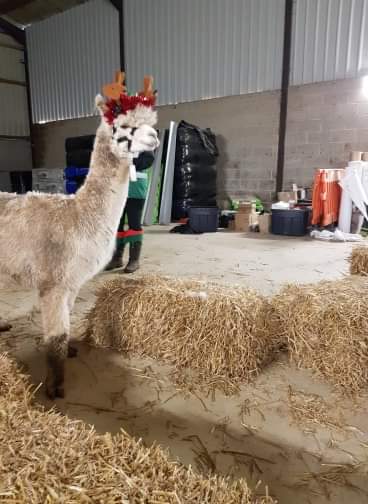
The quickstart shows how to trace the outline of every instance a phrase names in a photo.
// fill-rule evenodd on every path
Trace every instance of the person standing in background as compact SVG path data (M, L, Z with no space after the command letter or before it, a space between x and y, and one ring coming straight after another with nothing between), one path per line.
M142 215L148 190L148 178L146 170L151 167L154 159L154 154L150 152L142 152L138 158L134 159L134 164L136 168L137 178L135 182L130 181L128 197L120 222L117 235L117 244L115 252L112 259L106 268L107 271L117 269L123 267L123 254L126 245L129 244L129 260L127 265L123 271L125 273L133 273L139 269L143 238ZM126 218L128 222L128 229L125 231L125 222Z

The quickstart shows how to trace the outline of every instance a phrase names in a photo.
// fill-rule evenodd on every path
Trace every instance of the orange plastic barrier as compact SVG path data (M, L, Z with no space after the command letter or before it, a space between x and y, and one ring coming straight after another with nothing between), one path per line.
M339 169L318 169L315 174L313 187L312 206L312 224L314 225L327 226L336 223L338 220L341 195L341 189L339 182L342 176L343 170Z

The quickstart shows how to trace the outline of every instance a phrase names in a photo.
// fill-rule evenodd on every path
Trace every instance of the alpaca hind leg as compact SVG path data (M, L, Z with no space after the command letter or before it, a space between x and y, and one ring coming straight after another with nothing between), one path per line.
M78 349L69 343L68 342L67 357L69 358L73 358L77 357L78 353Z
M69 312L70 316L74 306L77 295L77 292L70 292L67 300ZM68 344L68 348L67 357L69 358L73 358L77 357L78 353L78 349L69 343Z
M47 350L46 359L47 363L46 388L46 393L51 400L57 397L64 397L64 374L65 360L68 354L68 345L70 326L70 318L68 302L68 293L56 290L52 290L44 293L40 298L40 303L43 323L44 339Z

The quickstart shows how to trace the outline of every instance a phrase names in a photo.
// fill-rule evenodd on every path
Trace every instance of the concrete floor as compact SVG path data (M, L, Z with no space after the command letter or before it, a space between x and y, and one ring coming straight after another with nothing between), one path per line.
M167 379L168 369L151 360L126 359L115 352L93 349L80 342L78 359L67 361L66 399L57 401L57 408L70 416L94 424L99 432L117 432L121 428L151 444L154 440L169 448L172 456L203 471L211 468L223 474L246 476L254 487L259 480L270 486L271 492L283 504L364 503L368 501L368 484L367 477L368 457L367 398L361 397L358 403L336 397L331 389L304 370L296 370L283 360L268 368L252 386L244 386L238 396L227 398L218 393L214 399L196 393L185 395ZM338 278L347 273L347 259L352 244L318 242L307 239L290 239L221 232L212 235L186 236L168 234L168 228L150 228L146 233L141 273L150 272L204 278L220 282L253 287L267 294L273 292L286 282L316 282L322 279ZM14 321L12 332L1 336L1 348L11 352L25 367L36 384L44 377L43 351L38 346L42 334L34 294L9 290L0 295L0 315ZM316 394L326 402L333 416L344 426L327 427L307 422L295 422L290 414L288 399L290 385L294 391ZM79 322L93 302L96 287L113 275L104 273L87 286L80 293L73 318L74 335L80 335ZM36 398L47 406L51 406L40 389Z

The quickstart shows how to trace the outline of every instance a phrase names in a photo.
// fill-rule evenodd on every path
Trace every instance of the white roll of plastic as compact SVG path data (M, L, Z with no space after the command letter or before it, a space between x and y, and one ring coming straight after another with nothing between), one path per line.
M362 184L366 194L368 195L368 162L362 162Z
M352 215L352 203L359 209L361 213L366 219L368 218L366 208L367 203L368 205L368 197L364 187L363 176L365 165L365 163L360 161L354 161L349 163L345 171L345 175L340 184L343 190L340 207L339 222L339 229L344 232L350 232Z
M340 204L339 214L338 227L343 233L350 233L351 226L352 212L352 200L348 192L343 188L343 184L340 183L342 190L342 194ZM342 181L352 173L354 168L351 166L346 166L344 178Z

